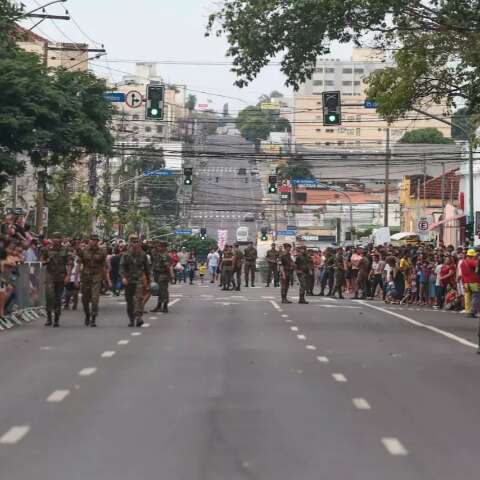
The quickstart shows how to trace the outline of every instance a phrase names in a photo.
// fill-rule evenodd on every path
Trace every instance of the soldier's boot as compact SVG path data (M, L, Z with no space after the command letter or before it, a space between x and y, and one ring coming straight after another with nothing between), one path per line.
M97 327L96 320L96 315L92 315L91 318L90 323L90 327L94 327L93 328Z
M153 309L149 311L152 313L156 313L161 311L162 309L162 301L161 303L160 298L159 296L157 300L157 304L156 307Z
M310 303L305 300L305 294L301 294L299 300L298 304L307 304Z
M135 325L134 319L133 318L129 318L128 328L129 327L134 327Z
M47 323L46 321L45 326L52 326L52 313L51 311L47 311Z
M320 290L319 296L323 296L326 294L324 293L325 287L322 287L321 292Z
M169 312L168 307L168 302L164 302L163 305L162 311L163 313L167 313Z
M144 324L143 320L141 316L138 316L136 319L136 327L140 327Z
M85 314L85 322L84 320L85 326L89 326L91 321L90 314L91 313L87 312Z
M59 323L59 319L60 317L59 313L55 313L54 317L54 321L53 326L54 327L58 328L60 326Z

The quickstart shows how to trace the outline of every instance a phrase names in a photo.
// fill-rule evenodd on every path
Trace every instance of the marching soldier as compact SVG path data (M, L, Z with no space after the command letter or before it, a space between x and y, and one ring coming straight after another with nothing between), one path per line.
M96 319L98 314L99 302L103 279L107 277L106 272L106 253L103 249L99 247L99 237L95 234L91 234L88 247L78 251L78 256L82 267L81 274L81 282L82 302L85 315L85 326L96 327Z
M333 294L334 279L335 263L335 259L332 254L330 248L327 248L325 252L324 267L323 275L321 281L321 289L320 296L324 296L326 287L328 284L328 291L327 296L332 296Z
M309 255L307 254L305 246L301 246L297 247L298 253L295 262L297 270L297 275L299 283L299 302L297 303L304 304L309 304L305 299L306 290L307 286L307 277L313 270L313 262Z
M245 283L245 287L249 287L249 277L250 279L250 283L253 288L255 285L255 278L256 262L258 254L256 249L253 245L253 242L249 242L248 246L244 252L244 269Z
M148 257L141 247L138 236L132 235L129 240L129 248L122 256L120 267L120 273L125 290L125 294L127 305L127 312L129 319L129 328L134 326L141 327L143 324L143 308L144 282L150 285L150 267Z
M235 243L233 252L234 256L234 263L233 274L235 285L235 289L240 292L241 279L242 267L244 260L244 256L243 252L239 249L239 244Z
M63 248L62 243L62 238L60 233L56 232L52 235L52 244L51 248L46 248L41 251L41 258L46 268L45 289L46 287L46 305L47 321L44 326L52 326L52 313L54 316L53 327L59 327L59 321L61 313L61 307L63 291L69 276L69 256L68 251Z
M221 266L222 274L222 290L229 290L232 282L232 278L234 262L234 255L232 249L230 245L225 245L224 253L223 254Z
M343 287L345 283L345 261L342 248L337 249L337 254L335 258L335 284L332 296L334 296L338 292L339 299L343 299Z
M159 290L157 305L151 312L158 312L163 311L164 313L168 313L169 294L169 282L173 280L174 276L173 268L170 257L167 252L167 242L163 241L160 241L155 244L155 247L151 254L152 268L154 281L158 284Z
M271 249L267 251L266 256L268 267L267 279L267 283L266 287L269 287L273 277L274 283L274 287L278 287L276 279L277 278L278 262L279 255L274 242L273 244L272 242Z
M287 296L290 284L292 279L295 266L291 254L291 245L287 243L283 244L284 251L280 258L280 273L281 293L282 303L287 304L293 303L288 300Z

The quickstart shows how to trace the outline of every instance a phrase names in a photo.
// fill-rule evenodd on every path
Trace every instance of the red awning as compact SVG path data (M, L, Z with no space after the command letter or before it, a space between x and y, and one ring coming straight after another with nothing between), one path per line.
M431 231L446 223L453 221L459 220L465 217L465 214L461 214L463 215L459 215L451 217L446 218L438 222L431 224L429 228L428 227L428 231Z

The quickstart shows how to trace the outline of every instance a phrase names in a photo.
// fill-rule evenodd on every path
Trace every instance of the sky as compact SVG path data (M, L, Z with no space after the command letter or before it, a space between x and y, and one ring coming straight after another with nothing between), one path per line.
M226 61L225 53L228 45L224 38L204 37L208 15L214 11L219 1L207 0L69 0L65 4L53 5L47 8L49 14L63 14L67 8L73 20L67 21L46 21L33 30L53 41L87 43L92 47L98 47L103 44L108 53L107 57L93 61L91 66L97 74L118 82L124 73L134 73L134 61L161 61L216 62ZM187 85L191 93L196 95L199 103L206 103L209 99L213 108L220 111L225 103L229 103L230 111L233 115L248 104L255 104L260 95L277 89L285 95L291 95L291 90L284 85L285 79L277 66L268 66L249 87L241 89L234 86L235 75L229 71L229 66L192 66L159 64L156 71L168 83ZM350 57L350 47L333 46L332 53L334 57L345 58ZM49 0L22 0L28 10L46 4ZM31 19L23 23L28 28L33 24Z

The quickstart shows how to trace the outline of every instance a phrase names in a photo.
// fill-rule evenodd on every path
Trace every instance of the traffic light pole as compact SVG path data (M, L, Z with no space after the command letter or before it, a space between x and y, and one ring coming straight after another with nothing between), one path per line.
M390 160L391 156L390 143L390 124L388 124L386 131L386 145L385 168L385 186L384 209L384 227L389 227L389 195L390 173Z

